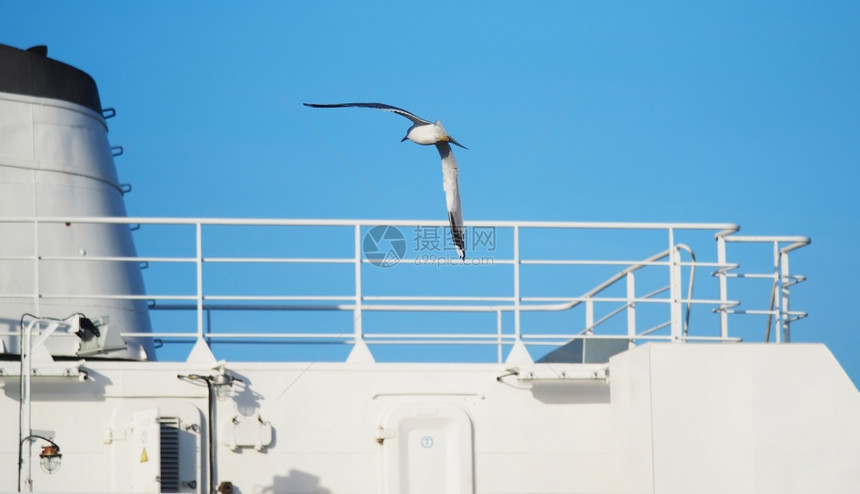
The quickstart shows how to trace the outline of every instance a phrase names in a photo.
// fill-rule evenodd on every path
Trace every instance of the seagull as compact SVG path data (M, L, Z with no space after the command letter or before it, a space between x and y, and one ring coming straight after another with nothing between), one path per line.
M405 110L390 105L379 103L360 103L318 104L304 103L305 106L316 108L333 108L354 107L369 108L392 112L409 119L413 124L407 131L406 135L400 142L408 140L421 145L435 145L441 157L443 177L443 188L446 194L446 202L451 232L459 257L465 260L465 251L464 230L458 182L458 168L450 144L468 149L449 135L439 120L434 123L419 117Z

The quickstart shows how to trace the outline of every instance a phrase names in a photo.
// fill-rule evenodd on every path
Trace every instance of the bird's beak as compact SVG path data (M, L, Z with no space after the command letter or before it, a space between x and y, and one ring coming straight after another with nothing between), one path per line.
M452 138L448 137L450 138L448 139L451 143L456 145L464 149L469 149Z

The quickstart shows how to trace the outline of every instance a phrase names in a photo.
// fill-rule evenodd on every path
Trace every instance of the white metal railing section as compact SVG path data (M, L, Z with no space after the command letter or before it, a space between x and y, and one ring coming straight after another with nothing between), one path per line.
M790 342L790 325L807 314L789 309L789 288L806 278L789 273L789 253L809 243L808 237L737 235L738 225L705 223L632 223L491 221L466 223L474 241L464 263L444 248L448 231L442 221L125 218L4 218L0 223L48 224L52 223L127 224L140 231L135 233L139 256L41 255L0 257L0 262L29 260L38 274L40 264L61 261L72 263L103 262L142 263L149 294L98 293L76 294L70 298L147 300L153 313L193 313L194 322L155 323L152 334L124 333L124 337L153 338L162 341L333 343L353 345L353 353L384 345L480 345L495 348L494 360L503 361L505 351L519 345L556 347L575 338L625 339L631 345L641 341L706 341L729 342L760 337L769 342L776 321L775 342ZM748 308L731 297L729 289L734 280L770 282ZM730 330L729 315L767 316L766 331ZM282 284L264 281L267 272L299 267L314 270L322 265L333 269L321 273L285 277ZM729 261L729 245L767 247L766 258L743 253L740 260ZM70 299L68 294L41 293L37 282L33 293L0 293L0 297L32 297L34 303L55 298ZM339 320L321 330L309 320L319 313L351 314L351 322ZM184 266L183 274L167 273L167 282L159 281L155 266ZM236 282L256 284L255 273L261 273L258 292L232 288ZM584 289L580 284L594 278L594 272L608 269L615 272ZM379 313L412 316L394 323L376 320ZM275 322L274 314L303 314L292 322ZM304 240L322 231L325 242L306 246ZM591 239L607 232L622 239L604 242ZM309 284L338 287L339 292L325 293ZM241 314L237 317L213 322L217 313ZM158 237L160 228L176 228L178 233ZM605 253L617 250L625 257L613 260ZM758 300L769 300L768 307L755 306ZM185 286L179 293L160 289ZM216 274L219 265L233 275ZM480 244L492 233L493 245ZM711 277L696 276L703 268ZM739 269L750 260L750 271ZM469 315L483 315L478 322Z

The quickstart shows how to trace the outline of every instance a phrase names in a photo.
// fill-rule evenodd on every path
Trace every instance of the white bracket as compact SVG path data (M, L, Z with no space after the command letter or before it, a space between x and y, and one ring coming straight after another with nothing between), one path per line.
M273 430L271 424L261 419L259 412L249 416L239 414L234 416L230 421L223 424L221 431L221 437L224 444L233 451L238 451L240 447L252 447L257 451L261 452L272 443L273 437Z

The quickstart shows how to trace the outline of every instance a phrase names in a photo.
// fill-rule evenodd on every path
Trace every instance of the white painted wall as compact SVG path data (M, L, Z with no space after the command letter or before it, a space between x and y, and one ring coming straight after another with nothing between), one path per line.
M854 492L860 490L860 394L824 345L797 344L785 345L743 344L739 345L647 345L612 358L612 398L617 447L621 458L617 469L623 492L688 493L759 493Z
M451 467L444 475L472 464L475 493L719 493L853 492L860 483L860 396L824 345L724 345L664 344L639 347L611 359L609 381L529 381L510 376L497 381L506 371L505 365L477 364L226 363L228 370L248 384L236 384L230 397L217 403L217 431L229 430L234 416L255 414L272 426L271 445L258 452L243 431L245 446L233 451L219 438L217 481L232 481L240 493L287 493L382 492L394 476L397 455L419 451L410 432L443 431L446 441L461 445L451 458L435 457L433 468ZM187 437L204 441L207 427L206 388L177 378L177 374L216 373L206 366L175 363L88 361L84 366L93 379L84 383L34 379L33 428L51 432L64 454L61 471L49 476L34 466L34 488L41 491L129 492L144 469L134 423L135 413L155 408L165 415L181 417L183 424L200 426ZM17 465L17 362L0 362L2 393L0 397L0 491L14 491ZM191 439L184 454L183 478L206 477L206 448L196 449ZM577 374L576 364L536 364L540 374ZM432 409L439 420L426 427L409 421Z

